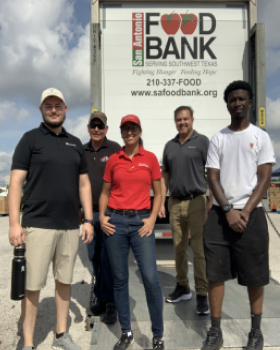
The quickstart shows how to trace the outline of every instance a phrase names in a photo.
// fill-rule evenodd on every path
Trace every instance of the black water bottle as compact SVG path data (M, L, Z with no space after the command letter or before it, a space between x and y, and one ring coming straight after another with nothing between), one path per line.
M11 287L11 299L14 300L21 300L24 298L25 292L25 282L26 268L25 251L25 247L22 245L19 246L14 248L14 257L12 261L12 266Z

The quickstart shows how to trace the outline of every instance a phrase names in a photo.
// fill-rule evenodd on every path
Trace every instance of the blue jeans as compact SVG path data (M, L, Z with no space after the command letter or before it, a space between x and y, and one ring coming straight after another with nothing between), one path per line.
M153 231L152 235L148 237L140 237L138 231L143 225L142 219L147 218L151 215L139 215L132 217L126 217L107 210L105 215L110 217L110 223L116 226L116 231L114 235L106 236L106 244L111 265L114 281L114 296L120 324L123 332L131 331L129 296L128 282L129 278L129 269L128 262L130 245L139 267L145 290L148 307L152 324L152 330L154 337L159 338L163 336L163 300L161 288L159 282L156 263L155 236Z
M94 295L99 299L100 299L106 303L107 302L114 301L113 276L112 275L111 268L107 251L105 241L105 235L100 226L99 217L99 212L93 212L94 222L94 238L91 243L87 245L89 259L92 263L93 269L95 276Z

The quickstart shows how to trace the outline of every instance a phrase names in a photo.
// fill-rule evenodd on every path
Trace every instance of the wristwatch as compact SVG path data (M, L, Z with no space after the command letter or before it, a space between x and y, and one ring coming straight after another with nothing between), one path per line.
M94 225L94 224L93 220L89 220L85 219L84 218L83 223L88 223L92 225L93 227Z
M222 209L225 214L229 212L233 207L233 205L231 204L227 204L223 206Z

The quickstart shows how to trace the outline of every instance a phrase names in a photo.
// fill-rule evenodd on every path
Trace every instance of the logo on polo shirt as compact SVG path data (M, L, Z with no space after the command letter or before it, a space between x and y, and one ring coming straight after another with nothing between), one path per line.
M148 165L143 163L139 163L138 166L140 166L148 168L150 167Z
M105 163L106 162L108 161L109 157L107 156L105 156L101 158L100 161Z
M254 147L254 143L250 143L250 148L253 149Z
M197 147L193 146L188 146L188 148L192 148L195 149Z
M72 144L72 143L65 142L66 145L69 146L76 147L76 144Z

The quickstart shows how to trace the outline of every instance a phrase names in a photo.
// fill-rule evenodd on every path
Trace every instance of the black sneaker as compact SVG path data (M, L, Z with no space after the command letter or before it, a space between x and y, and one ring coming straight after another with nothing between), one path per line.
M183 300L190 300L192 297L192 293L191 293L189 288L184 287L177 283L175 290L166 298L166 302L174 303Z
M105 312L106 310L106 305L101 299L95 298L90 306L90 309L94 316L98 316Z
M162 339L153 338L153 350L164 350L164 340Z
M106 309L105 313L101 318L102 321L107 324L112 324L116 322L117 322L117 312L116 307L114 302L109 302L107 303L106 304Z
M264 341L263 336L261 330L257 329L252 329L250 333L248 335L248 341L247 345L245 349L248 350L262 350Z
M196 298L197 303L196 312L199 315L208 315L210 312L207 300L207 296L197 295Z
M124 350L130 347L134 341L133 336L133 334L131 330L130 332L128 332L122 333L122 335L120 339L115 345L113 350Z
M211 327L207 333L207 336L205 341L201 349L202 350L216 350L220 349L223 345L223 341L222 332L219 330L215 328Z

